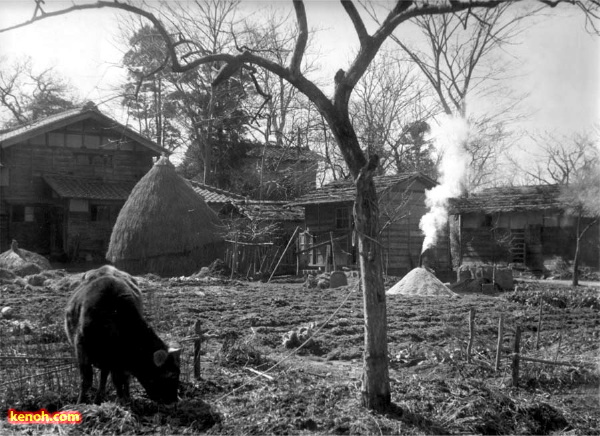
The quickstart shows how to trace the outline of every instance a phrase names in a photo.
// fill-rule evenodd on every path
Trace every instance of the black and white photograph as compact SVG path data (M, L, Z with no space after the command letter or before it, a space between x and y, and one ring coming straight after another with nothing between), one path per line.
M11 435L430 435L600 435L600 0L0 0L0 433Z

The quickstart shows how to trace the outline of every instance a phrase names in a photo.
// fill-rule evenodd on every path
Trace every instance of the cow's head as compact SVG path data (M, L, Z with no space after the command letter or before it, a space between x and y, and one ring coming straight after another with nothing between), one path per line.
M154 352L153 357L153 375L144 386L151 399L160 403L172 403L178 401L178 393L180 369L180 358L181 348L169 348L168 350L160 349Z

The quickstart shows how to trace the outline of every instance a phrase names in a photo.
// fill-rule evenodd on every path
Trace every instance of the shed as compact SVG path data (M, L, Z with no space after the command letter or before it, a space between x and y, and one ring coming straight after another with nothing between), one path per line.
M561 200L561 184L489 188L465 197L450 199L450 228L453 236L452 255L459 262L466 265L487 263L510 264L514 267L536 271L541 271L558 258L569 260L574 257L576 236L576 218L567 212L568 208ZM599 255L599 234L597 225L591 228L586 234L581 246L581 265L597 268ZM583 218L586 223L593 218Z
M406 173L395 175L376 176L374 180L379 200L381 234L380 241L384 249L384 271L391 275L403 275L418 265L424 237L419 227L420 218L428 211L425 202L425 191L433 187L438 183L421 173ZM328 184L299 198L290 204L305 207L305 227L301 239L301 251L312 247L304 261L309 268L325 268L334 261L337 267L357 268L357 252L353 235L354 226L352 213L355 196L355 184L350 180L342 180ZM429 256L429 266L440 272L449 270L450 266L449 242L446 233L439 238L437 246ZM335 247L332 254L326 243L333 239Z
M163 276L190 275L218 258L222 258L224 249L223 229L217 215L195 191L189 183L175 172L175 168L166 157L162 157L144 177L137 183L119 215L112 233L106 258L120 268L132 274L153 273Z

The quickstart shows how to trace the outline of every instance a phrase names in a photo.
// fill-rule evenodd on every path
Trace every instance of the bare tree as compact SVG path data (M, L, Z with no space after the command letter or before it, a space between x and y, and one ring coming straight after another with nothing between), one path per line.
M516 169L523 174L521 183L556 184L567 185L576 180L582 169L593 167L598 158L597 140L593 138L592 133L578 133L567 135L561 135L549 132L545 132L532 138L535 144L532 148L531 144L517 156L509 160ZM529 159L521 159L526 155Z
M561 199L563 203L567 205L567 210L576 218L575 236L576 242L575 251L573 257L573 273L572 282L573 286L579 286L579 268L581 245L582 239L590 228L598 223L600 219L600 161L597 157L594 162L590 161L582 168L570 177L569 183L563 186L561 194Z
M504 47L512 43L524 29L523 22L540 9L511 7L510 3L505 3L483 11L474 16L469 10L443 15L418 16L413 20L424 41L421 49L412 46L393 34L391 38L419 68L431 87L443 112L448 115L463 118L473 127L472 131L479 132L463 146L471 157L466 187L470 190L494 183L490 176L496 167L501 148L506 144L509 133L506 129L507 115L513 111L520 98L511 96L510 90L504 89L498 82L511 74L510 62L498 55ZM496 102L494 113L477 115L467 109L474 98L480 97L488 98L493 96ZM376 18L376 13L372 4L365 2L364 7Z
M34 72L31 58L16 61L11 64L3 60L2 65L9 65L0 69L0 113L5 112L5 127L12 127L16 125L28 123L64 110L73 108L78 104L77 97L71 92L69 83L55 72L53 68L48 68L39 72Z
M448 14L465 10L475 20L479 13L503 4L503 0L465 1L456 0L434 4L418 1L396 1L376 30L370 33L354 3L350 1L340 3L353 24L360 46L353 61L346 70L341 69L335 74L333 97L328 97L323 90L301 73L301 66L307 45L309 31L304 2L300 0L293 1L298 30L293 52L287 64L283 65L251 50L246 50L236 53L207 53L195 48L202 47L199 42L182 38L174 38L157 15L147 9L126 3L101 1L95 3L75 5L56 11L34 16L29 21L4 29L0 32L25 25L38 20L74 11L106 7L118 9L142 15L153 23L166 42L171 68L175 72L185 72L213 62L224 63L212 84L218 86L246 65L263 68L287 81L310 99L324 117L342 154L356 185L356 195L354 211L365 318L365 344L363 366L362 401L367 408L384 411L390 404L391 397L388 371L386 301L383 282L382 249L377 239L379 232L379 213L373 177L380 161L377 155L365 156L350 117L349 103L353 90L384 43L399 25L415 17Z
M352 121L364 149L367 155L377 154L380 158L380 173L391 171L400 172L411 171L422 171L430 176L435 169L430 156L430 146L423 137L429 129L427 122L438 108L426 97L427 91L425 84L417 80L412 68L386 51L379 54L369 67L357 85L350 105Z

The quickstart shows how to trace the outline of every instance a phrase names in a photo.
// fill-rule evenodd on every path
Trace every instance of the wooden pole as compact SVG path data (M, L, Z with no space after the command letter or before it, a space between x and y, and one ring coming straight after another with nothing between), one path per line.
M543 301L542 296L540 293L539 302L539 315L536 339L536 349L539 349L541 331L542 327L542 321Z
M285 248L277 264L273 270L267 282L268 283L270 282L273 276L280 264L287 250L291 244L291 243L294 239L300 227L298 226L297 226L293 234Z
M331 253L332 263L332 271L336 271L335 251L334 246L333 231L332 233L330 230Z
M232 256L232 265L230 279L233 279L234 274L237 268L237 258L238 252L237 254L238 248L238 243L237 245L238 239L238 233L236 233L234 241L234 246Z
M475 331L475 324L474 320L475 316L475 308L470 308L468 321L469 329L469 339L467 347L467 362L471 364L471 356L472 346L474 341Z
M501 314L500 317L498 325L498 332L497 349L495 365L495 371L498 371L500 366L501 354L503 349L502 344L503 346L504 324L504 314Z
M194 332L196 336L194 343L194 376L196 380L200 380L200 367L201 363L200 359L201 349L202 334L201 321L197 320L194 327Z
M513 350L512 371L512 386L518 388L519 369L520 363L520 348L521 330L521 326L516 326Z

